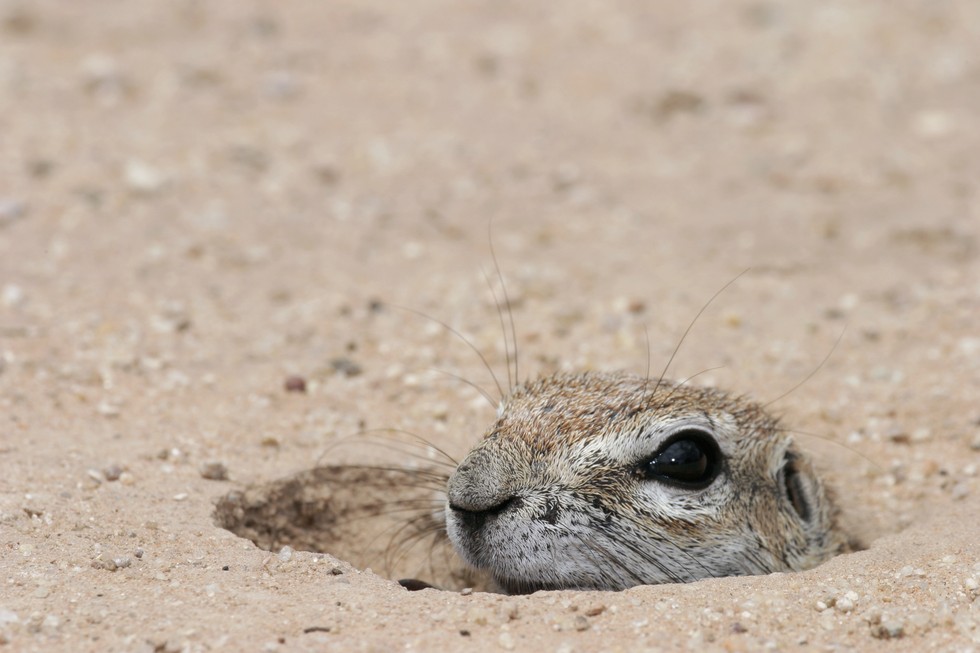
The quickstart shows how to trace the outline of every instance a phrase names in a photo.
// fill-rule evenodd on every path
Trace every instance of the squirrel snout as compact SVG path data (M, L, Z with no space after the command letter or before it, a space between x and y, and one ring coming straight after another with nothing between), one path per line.
M518 500L513 494L506 481L506 474L497 461L482 451L477 450L465 459L457 468L448 481L447 495L449 508L464 521L477 527L483 523L488 516L501 512Z
M490 517L499 514L512 507L517 505L521 500L516 497L508 497L503 499L500 503L477 510L474 510L462 507L450 503L449 508L457 519L467 528L471 530L478 530L482 528Z

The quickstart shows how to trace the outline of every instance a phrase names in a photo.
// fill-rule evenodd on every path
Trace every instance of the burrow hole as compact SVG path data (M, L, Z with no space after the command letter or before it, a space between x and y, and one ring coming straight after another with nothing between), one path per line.
M276 551L287 545L296 550L325 553L345 561L360 569L369 569L394 580L416 579L443 589L483 588L486 584L455 555L442 527L442 499L425 483L421 483L421 474L438 474L430 470L349 466L321 466L274 481L230 492L217 502L215 516L217 525L253 542L262 549Z

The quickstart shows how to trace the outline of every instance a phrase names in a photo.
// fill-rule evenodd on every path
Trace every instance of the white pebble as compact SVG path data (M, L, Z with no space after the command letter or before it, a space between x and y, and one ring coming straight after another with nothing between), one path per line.
M930 429L926 427L921 427L912 432L912 440L917 442L921 442L929 439L932 437L932 433Z
M926 138L936 138L944 136L950 133L955 127L954 119L946 112L938 110L926 110L918 113L914 118L913 129L918 136Z
M897 638L903 636L904 632L904 622L899 619L887 619L882 621L881 626L881 631L889 638Z
M10 224L24 216L27 210L27 206L23 201L9 198L0 198L0 227Z
M2 293L0 293L0 300L5 308L13 308L22 304L25 298L25 294L22 288L16 284L8 283L3 286Z
M957 348L962 355L970 357L980 354L980 338L974 337L967 337L959 340L957 344Z
M103 400L97 405L97 413L106 417L116 417L120 414L120 410L119 406L111 402Z
M166 182L165 176L156 169L140 161L131 161L126 164L124 171L124 180L128 188L133 191L138 193L147 194L153 193L161 189Z
M858 596L855 592L851 591L838 598L835 603L835 607L838 611L846 613L853 611L857 600Z
M294 550L290 546L286 545L281 548L277 556L280 562L289 562L293 556Z

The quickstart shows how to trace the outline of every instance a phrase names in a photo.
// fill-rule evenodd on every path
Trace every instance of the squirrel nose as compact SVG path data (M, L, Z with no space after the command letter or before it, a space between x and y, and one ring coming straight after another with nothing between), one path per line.
M479 449L474 451L462 461L449 479L447 491L449 508L464 521L478 527L491 515L500 513L517 500L508 486L506 468L488 452Z
M472 510L455 505L450 502L449 507L460 522L467 528L471 530L478 530L482 528L488 519L495 515L499 514L511 507L517 505L520 499L513 497L509 497L504 499L498 504L479 510Z

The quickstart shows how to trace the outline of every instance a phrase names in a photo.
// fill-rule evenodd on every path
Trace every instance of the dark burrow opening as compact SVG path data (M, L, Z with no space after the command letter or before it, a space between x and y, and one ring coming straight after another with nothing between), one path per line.
M298 473L285 478L232 491L218 500L215 515L216 524L268 551L278 551L285 545L297 550L326 553L362 569L369 569L394 580L413 579L444 589L481 588L485 584L457 558L445 534L442 499L429 481L439 478L437 471L391 467L350 466L322 466Z

